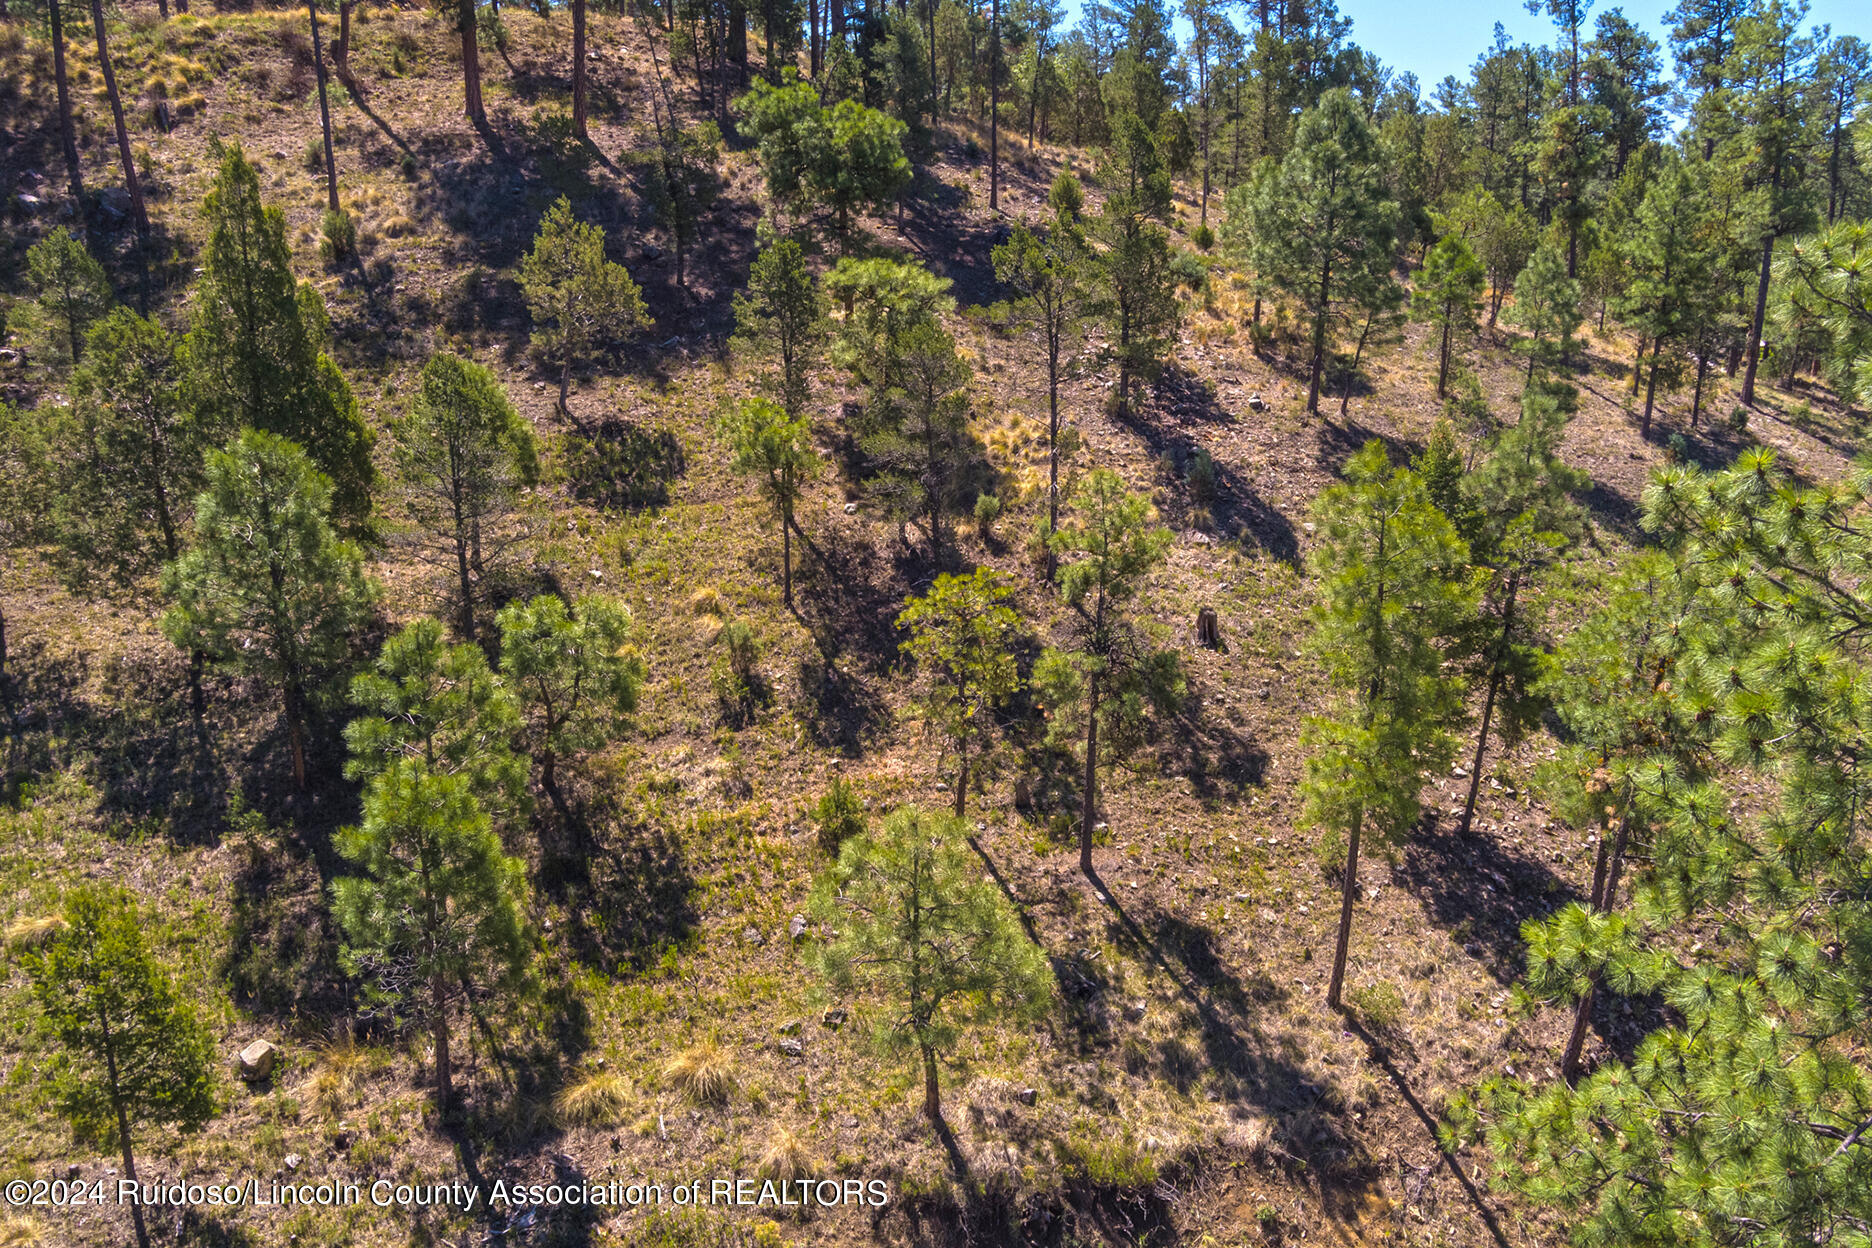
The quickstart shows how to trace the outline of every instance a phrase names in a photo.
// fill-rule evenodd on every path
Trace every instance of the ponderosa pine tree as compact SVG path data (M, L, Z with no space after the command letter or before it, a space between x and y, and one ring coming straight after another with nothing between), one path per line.
M635 707L644 676L644 663L628 642L631 630L630 613L619 603L597 596L583 596L570 608L556 595L540 595L527 602L515 602L499 612L502 675L521 704L525 747L540 769L542 786L563 815L567 807L557 783L557 764L605 745L622 731Z
M1462 236L1450 233L1431 248L1416 281L1412 297L1413 316L1436 327L1438 335L1438 362L1437 395L1440 400L1446 396L1453 344L1474 332L1484 283L1484 269Z
M193 1130L214 1116L213 1038L202 1016L178 990L169 971L156 958L145 941L146 917L129 891L101 885L82 885L69 890L62 900L59 924L41 944L25 948L20 956L47 1029L58 1042L48 1072L51 1092L61 1114L85 1135L118 1145L127 1182L138 1182L133 1140L137 1126L174 1125ZM151 1243L140 1200L131 1200L132 1217L140 1248Z
M1647 523L1674 552L1677 572L1694 586L1687 603L1645 594L1634 606L1653 634L1677 646L1676 661L1638 674L1662 711L1686 721L1709 742L1715 777L1646 768L1653 825L1630 922L1575 926L1566 943L1532 932L1530 989L1569 979L1669 1001L1671 1021L1641 1041L1630 1061L1610 1058L1574 1086L1491 1080L1455 1117L1459 1131L1482 1130L1499 1152L1504 1181L1567 1213L1578 1244L1647 1238L1701 1247L1728 1244L1792 1245L1847 1238L1872 1219L1872 1076L1861 1045L1872 929L1861 887L1869 851L1857 829L1866 791L1866 604L1857 584L1839 574L1867 557L1864 473L1838 486L1804 488L1791 482L1768 450L1754 449L1720 474L1667 468L1646 492ZM1697 924L1694 944L1668 938L1685 921ZM1629 672L1632 654L1607 656Z
M411 512L433 561L448 563L455 572L458 634L469 641L475 637L475 585L500 559L511 539L504 526L515 508L520 489L538 480L538 441L530 424L514 408L496 376L484 366L445 352L432 357L421 373L417 397L408 415L395 425L395 458L401 477L408 487Z
M625 337L647 323L648 315L639 289L624 266L605 257L606 238L603 228L575 220L569 200L562 195L542 218L531 249L520 263L519 279L533 322L532 349L558 372L558 410L570 418L568 399L572 370L621 345Z
M1515 300L1505 315L1510 324L1528 331L1529 339L1517 345L1528 354L1527 378L1531 384L1537 363L1546 368L1568 357L1574 344L1573 337L1583 320L1579 309L1580 289L1578 281L1567 275L1565 257L1551 239L1537 247L1515 285Z
M297 445L276 435L250 429L206 458L206 487L196 502L193 544L164 570L163 589L173 605L162 620L163 631L177 647L260 679L280 690L296 786L304 790L308 780L307 720L315 693L349 656L352 636L371 611L379 591L365 573L359 549L336 536L330 521L331 484Z
M129 201L130 213L140 245L148 245L149 223L145 201L127 129L121 95L117 83L114 66L108 43L107 26L103 0L89 0L99 68L104 80L107 100L112 112L117 149Z
M901 384L901 363L911 334L925 327L941 328L942 319L955 309L950 279L937 276L921 265L882 258L858 260L845 258L826 275L824 286L831 300L842 306L844 314L832 341L831 362L849 371L866 392L868 416L889 419L890 391Z
M966 576L940 575L925 595L908 599L895 624L910 634L899 648L915 661L923 689L923 705L930 724L938 728L955 754L954 814L959 818L965 813L973 745L992 731L992 714L1019 690L1021 684L1014 648L1021 620L1010 604L1013 588L1001 574L983 567Z
M942 1121L939 1062L971 1023L1034 1021L1048 1010L1056 994L1052 970L1043 950L1024 935L1018 917L996 887L982 877L979 860L965 849L966 825L959 819L904 806L887 815L880 830L847 838L835 865L820 879L811 902L815 917L838 934L816 955L818 970L835 993L864 991L876 999L875 1039L885 1053L913 1053L921 1063L924 1085L923 1112L932 1125Z
M338 832L337 851L360 872L332 882L332 912L343 937L342 957L348 973L372 980L380 997L410 1005L432 1036L438 1105L447 1114L454 1104L450 1016L455 1003L476 990L512 989L524 974L530 944L523 915L527 893L524 863L503 853L500 839L475 799L469 776L435 772L415 758L398 758L370 782L364 794L362 823Z
M752 263L747 288L734 296L736 327L733 343L735 351L758 358L778 357L779 375L768 380L768 389L777 396L789 414L801 416L811 397L811 376L828 331L824 298L798 243L791 239L778 238L767 244Z
M327 353L330 331L324 300L310 284L295 281L282 211L263 204L257 172L238 144L215 141L219 170L202 208L209 232L185 350L189 374L187 396L202 417L218 430L252 428L296 442L329 481L332 514L348 533L364 529L371 509L373 436L346 381Z
M1523 271L1538 241L1538 225L1529 211L1518 203L1505 205L1487 189L1476 187L1457 200L1448 213L1446 232L1461 233L1482 263L1488 283L1489 327L1494 328L1505 297L1512 291L1515 279Z
M1170 715L1180 705L1187 686L1176 651L1156 648L1145 627L1124 610L1141 591L1146 577L1168 554L1172 534L1156 522L1147 496L1127 492L1121 479L1110 470L1094 469L1077 491L1072 515L1050 538L1054 551L1071 559L1056 569L1062 599L1073 609L1068 645L1048 648L1036 662L1031 680L1048 719L1048 739L1059 746L1082 740L1084 773L1081 792L1080 865L1087 877L1094 877L1092 850L1099 764L1124 758L1140 743L1149 714Z
M1843 221L1820 234L1795 241L1776 261L1776 298L1803 311L1821 326L1827 343L1826 366L1829 379L1844 399L1861 402L1872 396L1872 225Z
M910 518L920 518L927 532L928 556L932 568L940 566L944 539L944 518L956 507L965 477L980 458L968 430L970 369L958 351L953 336L935 320L917 322L900 338L892 371L895 377L881 420L875 419L859 443L875 474L867 484L901 526Z
M1339 1009L1349 951L1361 843L1368 821L1383 835L1397 834L1415 822L1424 777L1447 766L1456 748L1451 726L1460 712L1463 683L1439 643L1458 631L1475 610L1477 591L1466 544L1430 498L1416 473L1390 466L1382 443L1373 440L1347 463L1344 482L1326 489L1313 505L1320 541L1312 560L1325 600L1315 611L1311 644L1346 703L1337 713L1309 717L1302 737L1310 752L1303 784L1305 823L1343 846L1342 903L1327 1003Z
M71 231L56 227L26 252L26 281L32 295L32 320L37 341L43 344L49 362L67 369L81 363L87 336L92 325L110 309L115 297L104 269Z
M792 607L791 536L798 529L794 513L807 481L817 473L821 460L812 443L810 421L803 416L793 417L783 408L767 400L753 397L726 409L717 420L717 433L732 452L730 467L735 473L756 477L759 490L772 507L783 535L783 602Z
M1699 185L1697 172L1681 159L1669 159L1650 186L1622 250L1628 269L1628 283L1618 308L1621 318L1639 332L1641 344L1649 341L1652 361L1646 375L1641 437L1649 438L1661 352L1693 337L1700 321L1706 315L1716 256L1708 238L1707 201Z
M1098 254L1100 298L1111 339L1108 350L1119 366L1115 411L1121 420L1129 417L1135 383L1155 376L1169 348L1180 317L1169 232L1156 220L1157 213L1145 199L1122 193L1108 196L1093 230L1105 247Z
M1586 533L1585 517L1569 496L1589 487L1588 475L1561 462L1558 451L1569 419L1562 394L1531 387L1523 392L1520 422L1503 431L1476 471L1462 478L1463 496L1474 517L1471 558L1492 573L1486 592L1483 622L1490 632L1481 673L1486 692L1458 835L1468 835L1480 787L1487 741L1499 706L1501 714L1500 734L1510 746L1534 724L1544 702L1537 686L1547 667L1539 631L1522 599L1546 567Z
M1048 395L1048 533L1058 526L1058 480L1061 421L1059 391L1064 353L1070 349L1076 330L1094 295L1088 283L1090 258L1084 237L1069 214L1061 212L1043 237L1017 225L1008 241L997 246L992 253L998 280L1017 291L1016 314L1040 333L1046 354Z
M1330 328L1348 289L1371 288L1391 269L1398 208L1386 195L1380 147L1365 115L1348 90L1335 87L1302 115L1292 145L1279 165L1264 165L1240 203L1247 213L1248 261L1259 277L1300 304L1312 329L1307 410L1316 414ZM1355 273L1368 280L1349 281Z
M347 724L344 733L350 756L344 768L347 777L367 784L401 760L416 761L433 774L464 777L475 800L491 815L525 809L527 765L510 747L522 727L518 699L494 674L481 647L472 642L448 643L441 622L425 616L388 637L373 666L352 678L349 701L363 712Z

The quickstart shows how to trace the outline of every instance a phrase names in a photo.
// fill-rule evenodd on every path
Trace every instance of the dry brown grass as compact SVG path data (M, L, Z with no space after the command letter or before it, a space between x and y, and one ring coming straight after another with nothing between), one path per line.
M695 1103L709 1105L723 1105L733 1094L736 1087L732 1058L713 1040L690 1046L664 1067L664 1077L674 1089Z
M804 1139L789 1127L781 1124L773 1133L759 1163L758 1172L765 1179L787 1182L818 1177L823 1165Z
M66 922L62 915L45 915L41 916L21 916L9 922L4 929L4 945L10 949L40 948L66 927Z
M615 1125L623 1119L629 1107L633 1089L629 1079L615 1071L598 1070L564 1087L553 1100L554 1115L560 1123L570 1126L579 1125L602 1127Z
M0 1215L0 1248L34 1248L47 1242L38 1223L29 1217L13 1215Z

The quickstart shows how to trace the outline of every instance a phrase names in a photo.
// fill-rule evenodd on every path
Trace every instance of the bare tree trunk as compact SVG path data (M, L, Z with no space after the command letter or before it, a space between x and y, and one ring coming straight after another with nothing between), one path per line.
M1458 830L1459 835L1466 836L1469 832L1477 799L1487 739L1502 677L1502 666L1511 633L1520 575L1518 570L1511 574L1502 627L1492 656L1488 688L1475 753L1473 759L1467 797Z
M572 65L573 129L576 137L582 141L589 141L587 121L586 24L586 0L571 0L573 31Z
M1355 809L1350 831L1342 890L1342 905L1332 972L1327 997L1328 1007L1340 1009L1344 976L1349 950L1349 942L1357 889L1356 878L1362 826L1363 808Z
M352 71L349 60L351 45L351 16L357 0L339 0L339 35L332 48L335 74L354 99L361 99L363 94Z
M85 219L82 169L76 145L66 65L64 28L60 0L47 0L52 37L56 92L58 104L61 141L67 165L75 212L81 224Z
M1746 347L1746 363L1741 398L1743 406L1753 406L1755 399L1755 384L1771 271L1771 262L1775 240L1771 232L1763 242L1754 311Z
M932 1124L940 1123L942 1119L938 1070L933 1048L926 1044L921 1046L925 1081L923 1113Z
M104 10L102 0L91 0L91 9L101 71L104 77L107 94L112 110L116 136L133 218L140 242L147 243L149 224L143 196L131 149L121 100L108 47Z
M446 1114L453 1102L452 1071L446 989L442 975L438 971L431 979L431 1029L435 1052L435 1069L439 1108Z
M308 770L304 720L304 698L296 683L289 683L285 691L284 711L287 722L292 767L295 787L302 792L307 788Z
M998 157L998 116L1000 47L998 22L999 0L991 0L989 69L990 87L990 156L991 160L990 211L998 211L999 178Z
M1693 390L1693 402L1690 421L1692 430L1697 429L1700 412L1700 399L1707 368L1707 356L1699 350L1697 361L1697 369L1696 378Z
M335 171L335 157L327 87L327 77L317 13L317 0L307 0L309 20L314 54L322 128L328 192L328 210L335 214L341 212Z
M486 116L481 89L481 78L478 56L475 0L458 0L458 22L461 41L466 115L477 127L486 125Z
M1092 856L1093 842L1093 821L1096 805L1097 720L1099 697L1098 674L1094 673L1088 680L1088 715L1085 765L1080 836L1080 864L1083 873L1089 877L1094 873Z

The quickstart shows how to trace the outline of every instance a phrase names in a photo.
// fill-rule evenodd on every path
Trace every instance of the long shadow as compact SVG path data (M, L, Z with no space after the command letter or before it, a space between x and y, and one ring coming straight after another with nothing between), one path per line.
M649 428L617 418L605 418L596 425L566 433L560 441L566 474L574 496L604 510L634 510L665 505L669 498L669 484L686 473L687 463L681 442L669 428Z
M1427 816L1405 848L1397 874L1425 908L1433 922L1445 929L1466 928L1465 951L1483 963L1497 980L1506 984L1516 981L1523 972L1521 924L1582 898L1573 885L1535 858L1492 837L1477 835L1464 838ZM1536 906L1527 905L1528 898L1539 899Z
M1344 421L1326 420L1322 422L1317 435L1316 465L1335 477L1342 476L1346 462L1374 438L1384 443L1393 463L1404 462L1409 456L1403 453L1407 448L1395 439L1365 426L1354 416Z
M1602 480L1595 479L1588 489L1577 493L1573 496L1588 512L1596 524L1611 530L1627 541L1641 545L1648 544L1650 540L1641 527L1642 510L1638 502Z
M800 659L797 674L802 722L812 742L821 749L835 749L846 758L857 758L863 751L865 743L890 721L890 706L873 686L858 676L840 672L835 663L815 652Z
M1125 423L1158 457L1167 456L1180 466L1186 464L1201 447L1198 434L1182 427L1233 424L1236 418L1222 406L1211 384L1173 365L1166 367L1146 400L1133 407ZM1214 496L1207 504L1213 523L1224 532L1235 532L1284 563L1297 564L1299 557L1298 535L1291 521L1262 497L1240 470L1221 459L1214 459Z
M953 293L962 306L977 306L992 302L1002 295L993 270L992 249L1009 238L1012 226L1005 222L980 225L963 209L964 193L921 169L906 194L899 232L928 268L953 282Z
M1272 1046L1255 1029L1249 1006L1279 1004L1287 993L1265 976L1246 986L1228 969L1214 949L1214 936L1207 928L1174 915L1152 916L1149 931L1129 914L1096 874L1090 877L1099 898L1112 913L1115 939L1147 955L1175 986L1199 1025L1206 1064L1224 1098L1260 1105L1274 1113L1274 1135L1288 1156L1308 1159L1321 1172L1360 1169L1359 1150L1335 1121L1322 1115L1296 1113L1318 1103L1327 1091L1309 1082L1303 1071L1271 1050Z
M1270 755L1256 741L1211 711L1203 689L1198 685L1192 689L1173 721L1162 750L1169 761L1169 769L1188 778L1193 794L1206 804L1239 796L1246 788L1263 786Z
M1511 1248L1495 1212L1487 1203L1482 1193L1464 1171L1453 1154L1445 1150L1437 1136L1437 1122L1415 1093L1407 1078L1391 1059L1389 1048L1370 1033L1361 1022L1348 1016L1345 1022L1346 1027L1361 1038L1367 1046L1371 1060L1385 1072L1418 1119L1442 1163L1456 1179L1499 1248Z
M814 540L811 558L802 560L796 577L795 608L826 662L849 655L868 671L882 673L897 662L899 638L894 623L905 593L894 561L865 536L838 530L827 530Z
M659 827L629 822L621 812L594 802L586 807L591 853L577 857L555 855L542 863L539 882L542 893L562 903L567 916L560 937L581 959L617 972L642 970L656 963L665 950L691 939L700 917L694 906L695 881L678 840Z

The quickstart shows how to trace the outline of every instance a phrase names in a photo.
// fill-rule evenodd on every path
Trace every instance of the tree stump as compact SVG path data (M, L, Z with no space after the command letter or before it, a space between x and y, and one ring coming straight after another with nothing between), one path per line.
M1218 617L1211 607L1205 606L1200 608L1196 617L1195 633L1198 644L1207 648L1214 648L1220 644Z

